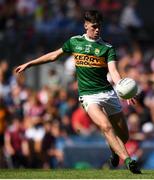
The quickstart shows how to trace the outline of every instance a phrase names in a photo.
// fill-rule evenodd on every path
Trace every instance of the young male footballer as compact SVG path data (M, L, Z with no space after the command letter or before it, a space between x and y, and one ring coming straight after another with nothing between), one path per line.
M102 28L102 16L98 11L94 10L87 10L84 15L84 26L86 33L82 35L72 37L66 41L60 49L54 51L44 55L36 59L30 61L17 67L15 70L17 74L32 66L54 61L58 59L59 56L65 53L73 54L75 61L76 71L77 75L79 96L79 100L87 113L91 118L94 123L98 126L103 133L110 147L112 154L110 158L110 162L113 167L117 167L119 163L119 158L123 159L126 166L132 173L139 174L141 173L136 161L131 159L124 145L128 139L128 130L127 126L118 97L113 88L107 79L107 73L109 72L115 85L121 78L116 67L116 55L115 50L111 44L104 42L100 36ZM134 102L134 99L130 99L129 102Z

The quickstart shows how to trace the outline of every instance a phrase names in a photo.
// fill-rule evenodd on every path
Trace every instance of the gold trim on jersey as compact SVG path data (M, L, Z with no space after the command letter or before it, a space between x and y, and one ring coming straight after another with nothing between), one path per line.
M103 67L107 67L107 63L105 61L105 57L99 57L91 55L77 53L73 53L75 61L75 65L77 66L88 67L95 67L99 68Z

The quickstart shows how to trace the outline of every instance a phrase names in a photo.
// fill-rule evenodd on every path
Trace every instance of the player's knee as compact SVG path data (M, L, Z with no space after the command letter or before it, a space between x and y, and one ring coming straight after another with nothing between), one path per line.
M101 124L101 129L104 133L108 133L109 132L113 129L111 125L109 124L103 124L102 126Z

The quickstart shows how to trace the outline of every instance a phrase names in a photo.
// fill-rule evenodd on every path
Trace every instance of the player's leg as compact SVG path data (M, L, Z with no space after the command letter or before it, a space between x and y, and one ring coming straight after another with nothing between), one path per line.
M132 173L139 174L142 172L138 169L137 162L131 159L128 154L123 142L122 141L115 133L111 123L106 114L102 111L101 107L97 104L93 103L94 104L89 104L87 111L88 114L96 125L100 127L101 130L105 136L108 142L111 147L120 158L123 159L127 167Z
M87 112L95 124L99 126L101 130L104 134L109 144L112 148L118 155L120 158L124 160L128 158L129 156L123 143L115 133L111 123L106 114L102 111L101 107L97 104L90 104L88 107L88 108Z
M122 140L124 144L128 141L129 137L128 127L126 121L125 116L124 118L123 112L118 112L120 113L117 113L113 115L109 116L110 121L112 125L117 136Z
M123 143L126 143L128 139L128 130L126 122L122 113L122 107L119 99L115 91L113 90L107 92L106 93L102 93L102 99L101 104L108 116L112 125L116 135L121 139ZM111 147L110 147L112 154L110 158L110 163L113 167L117 167L119 163L119 157Z
M119 137L124 144L128 141L129 137L128 127L126 121L124 117L123 112L119 112L119 113L113 115L109 117L111 123L117 136ZM137 162L133 160L129 161L125 161L125 163L128 169L130 169L131 172L136 173L141 173L141 172L138 167ZM111 147L112 153L112 155L110 159L112 163L112 165L118 165L119 161L118 163L119 158L117 154L116 154L112 148Z
M118 112L120 113L117 113L113 115L109 116L110 121L117 136L121 139L124 144L128 141L129 136L128 129L126 121L122 112ZM119 157L114 151L114 149L113 151L111 147L110 147L112 154L110 157L109 162L110 160L110 164L114 167L117 167L119 164Z

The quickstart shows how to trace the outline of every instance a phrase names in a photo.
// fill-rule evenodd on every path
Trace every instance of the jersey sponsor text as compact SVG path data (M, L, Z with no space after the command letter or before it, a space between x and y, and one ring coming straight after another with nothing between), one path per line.
M74 53L73 55L74 55L75 60L75 64L76 66L91 67L96 67L100 68L103 67L107 67L107 63L105 61L105 57L99 57L91 55Z

